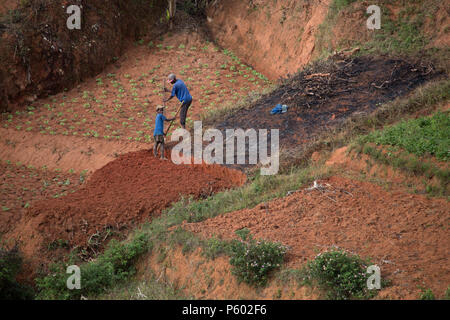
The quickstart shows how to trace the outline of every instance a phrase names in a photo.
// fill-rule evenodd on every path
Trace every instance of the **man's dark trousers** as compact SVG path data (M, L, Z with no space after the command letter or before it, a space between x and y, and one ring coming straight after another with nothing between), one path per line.
M192 102L192 100L188 101L183 102L180 113L180 123L184 128L186 122L187 112Z

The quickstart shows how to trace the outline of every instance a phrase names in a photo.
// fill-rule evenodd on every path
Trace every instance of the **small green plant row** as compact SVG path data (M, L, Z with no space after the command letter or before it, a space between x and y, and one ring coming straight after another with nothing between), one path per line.
M47 165L43 165L41 168L37 168L33 165L29 165L25 166L22 162L19 161L14 163L10 160L8 160L0 159L0 163L4 163L9 166L15 165L16 166L20 168L21 166L23 169L34 170L38 170L47 171L49 170ZM86 176L89 170L85 169L81 171L80 175L82 176ZM67 171L67 173L72 174L76 173L74 172L76 171L72 168ZM61 173L63 170L59 168L56 168L52 171L56 172ZM66 179L65 182L59 184L63 184L69 185L70 183L70 179ZM30 174L30 177L33 177L38 176L38 172L34 174ZM54 180L55 182L59 179L55 178Z
M433 289L428 288L428 289L422 287L421 290L419 297L420 300L436 300L436 297L432 290ZM444 296L441 298L444 300L450 300L450 285L446 290Z
M450 170L444 168L442 169L430 161L423 161L425 160L407 152L384 152L375 146L368 143L364 143L360 141L360 144L352 145L351 149L358 153L362 153L369 156L379 163L393 167L407 173L423 176L429 180L435 176L439 182L439 186L428 185L425 190L430 194L436 196L444 196L448 195L448 182L450 179Z
M409 152L418 156L422 156L427 154L435 156L439 160L447 161L450 160L450 112L438 112L430 117L422 117L401 122L392 126L386 128L382 130L378 130L360 138L361 143L372 142L381 145L388 145L397 146L406 150Z
M283 175L273 176L257 176L252 179L252 183L241 188L221 192L203 200L195 201L191 198L187 199L183 198L166 210L160 217L153 219L151 223L144 225L130 237L131 244L136 241L146 241L148 249L138 250L141 255L150 250L165 243L175 243L183 246L183 252L187 252L202 245L201 240L183 229L179 228L174 231L168 231L173 226L180 226L183 221L198 222L225 212L233 211L254 206L262 201L267 201L271 199L285 195L288 190L297 189L302 185L311 182L313 178L322 177L324 175L309 168L295 170L288 176ZM51 272L41 277L41 281L38 287L39 291L38 297L42 299L78 299L81 293L85 296L104 292L112 286L120 286L107 278L117 273L116 267L107 264L110 259L108 249L88 266L81 266L81 273L84 274L83 270L87 270L86 279L82 278L81 291L73 292L68 293L65 284L68 276L65 269L66 265L75 264L70 260L64 265L52 266ZM114 247L119 246L121 251L128 251L124 248L134 245L121 242L110 244ZM221 242L217 242L217 249L213 250L211 254L219 255L221 249L228 246ZM134 270L130 259L134 261L139 258L137 254L125 259L131 270ZM108 275L103 275L102 270L108 270ZM127 278L122 274L121 281ZM267 268L263 274L269 274ZM85 284L83 290L83 282L87 280ZM129 271L128 276L134 273ZM117 247L112 251L118 251Z

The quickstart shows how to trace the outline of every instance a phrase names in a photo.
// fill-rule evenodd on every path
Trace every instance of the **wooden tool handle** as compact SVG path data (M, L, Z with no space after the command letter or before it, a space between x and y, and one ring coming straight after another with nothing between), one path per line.
M167 132L168 134L170 128L172 125L181 109L181 106L182 108L184 102L182 102L176 113L175 117L174 118L170 123L167 129L165 134L163 135L167 135Z

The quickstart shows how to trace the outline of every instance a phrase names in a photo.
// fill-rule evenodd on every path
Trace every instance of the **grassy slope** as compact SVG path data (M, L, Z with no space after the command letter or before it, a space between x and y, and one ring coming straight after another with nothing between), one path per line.
M450 48L439 48L430 46L429 34L425 34L425 29L429 28L436 30L435 19L439 9L440 0L416 0L412 1L404 0L379 0L372 2L361 0L333 0L326 19L320 26L316 39L316 55L318 59L326 58L336 49L360 47L360 54L393 54L422 57L426 56L432 58L438 67L445 69L448 73L450 69ZM357 10L362 10L373 4L381 7L381 29L369 33L364 40L354 39L338 39L337 43L333 43L335 29L340 21L340 27L345 26L345 20Z

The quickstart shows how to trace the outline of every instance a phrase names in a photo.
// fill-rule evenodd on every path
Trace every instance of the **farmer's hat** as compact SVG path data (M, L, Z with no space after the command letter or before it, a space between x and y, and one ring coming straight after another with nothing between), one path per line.
M157 105L156 110L157 111L164 110L164 106L160 105Z
M172 73L168 75L168 80L166 81L170 82L176 79L176 75L173 73Z

